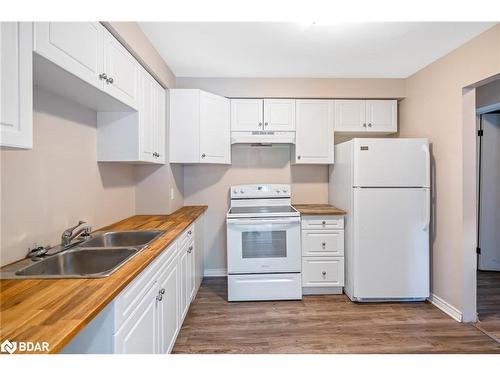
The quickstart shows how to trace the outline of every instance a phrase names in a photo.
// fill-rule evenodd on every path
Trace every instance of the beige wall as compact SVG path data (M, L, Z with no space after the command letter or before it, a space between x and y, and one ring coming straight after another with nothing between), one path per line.
M328 166L290 166L290 147L286 146L268 148L264 147L254 147L243 145L232 146L232 165L228 166L218 165L185 165L184 170L184 201L185 205L200 204L208 204L205 237L205 270L226 270L226 239L225 216L229 206L229 189L231 185L261 183L290 183L292 187L292 202L297 203L328 203Z
M102 22L103 25L124 45L159 82L166 88L171 88L175 87L175 77L171 70L136 22Z
M247 146L232 146L232 166L200 165L184 166L184 204L209 204L207 221L205 267L209 271L226 269L226 246L225 215L228 209L229 198L228 194L230 185L256 183L292 183L292 202L297 203L328 203L328 165L290 166L290 148L251 148ZM404 79L323 79L293 78L289 79L277 78L176 78L176 88L197 88L228 97L260 97L329 98L402 98L405 94ZM345 140L349 138L338 138Z
M36 88L34 94L34 115L33 122L34 146L33 150L0 150L1 166L1 243L0 262L2 266L25 256L28 248L34 244L43 245L60 243L60 237L63 230L81 219L87 221L95 228L111 223L134 214L134 191L135 179L133 166L96 162L96 112L84 108L76 104Z
M405 94L405 79L337 79L303 78L184 78L178 77L176 81L176 87L183 88L197 88L228 97L281 97L304 98L403 98Z
M413 75L406 80L406 98L400 102L400 137L428 137L432 144L434 170L433 203L432 274L432 292L460 310L464 309L464 291L466 287L464 277L470 260L464 261L466 255L474 249L464 249L465 238L464 225L468 220L464 215L464 185L470 195L470 184L475 185L475 178L474 174L466 176L467 183L464 184L464 162L476 159L469 145L475 143L474 129L467 129L464 133L463 112L464 101L463 88L494 75L500 73L500 26L496 26ZM464 147L464 134L467 138L467 147ZM466 102L471 102L468 96ZM466 213L471 211L468 207Z

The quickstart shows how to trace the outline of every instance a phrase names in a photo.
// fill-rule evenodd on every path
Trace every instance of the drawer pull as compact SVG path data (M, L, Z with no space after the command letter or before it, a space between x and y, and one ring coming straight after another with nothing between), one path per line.
M192 231L190 229L187 234L190 235L192 234Z
M326 225L326 221L322 221L322 225Z
M324 241L322 244L322 247L326 247L326 243Z
M322 275L325 276L326 276L326 271L322 271Z

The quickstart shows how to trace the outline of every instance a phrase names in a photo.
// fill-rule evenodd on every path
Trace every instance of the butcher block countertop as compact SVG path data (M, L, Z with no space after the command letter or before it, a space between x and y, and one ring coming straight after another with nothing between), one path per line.
M345 211L334 206L327 204L292 204L302 215L345 215L346 213Z
M42 342L49 342L49 352L54 353L58 352L101 311L143 270L194 221L206 211L207 206L186 206L169 215L136 215L98 230L142 230L155 229L167 231L109 277L98 279L44 279L0 280L0 340Z

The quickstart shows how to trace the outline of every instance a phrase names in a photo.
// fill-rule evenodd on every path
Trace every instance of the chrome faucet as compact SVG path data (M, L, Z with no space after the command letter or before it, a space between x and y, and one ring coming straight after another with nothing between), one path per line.
M62 234L61 239L61 247L63 248L71 244L72 240L79 236L82 237L88 237L91 231L91 227L87 223L83 221L79 221L78 224L65 230Z

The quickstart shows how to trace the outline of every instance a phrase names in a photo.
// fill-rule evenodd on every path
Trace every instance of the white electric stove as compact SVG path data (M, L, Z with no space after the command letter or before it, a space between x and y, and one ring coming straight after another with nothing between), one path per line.
M291 204L291 196L290 185L282 184L255 184L231 186L231 207L227 215L228 301L262 300L279 300L302 299L301 276L300 214Z

